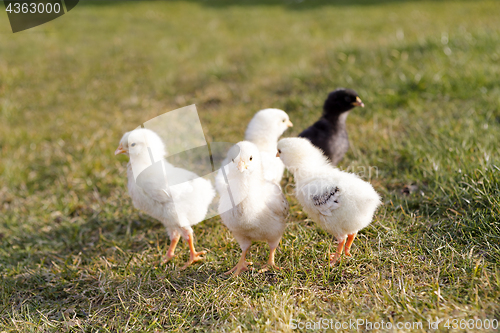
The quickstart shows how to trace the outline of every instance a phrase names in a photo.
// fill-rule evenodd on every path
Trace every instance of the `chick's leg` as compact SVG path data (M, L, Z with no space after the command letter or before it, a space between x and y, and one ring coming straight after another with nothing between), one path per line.
M163 261L163 265L164 264L171 260L174 256L175 249L179 241L181 236L177 231L173 231L170 235L171 242L170 243L169 249L167 251L166 257Z
M242 249L242 254L239 261L235 267L225 273L225 275L228 275L234 272L235 276L239 275L242 271L247 271L249 265L252 265L252 262L247 262L246 259L246 254L250 246L243 248Z
M339 243L337 247L337 252L333 255L331 255L330 260L330 266L334 266L336 263L340 258L343 251L345 242L346 242L346 238L342 238L344 239L339 240Z
M282 268L275 264L275 253L277 248L279 244L279 240L277 243L269 243L270 248L270 252L268 261L266 265L260 270L259 269L259 273L262 273L268 271L270 267L271 267L277 270L279 270Z
M193 233L191 228L187 229L183 229L187 232L187 239L189 247L190 253L190 258L188 262L181 268L181 271L185 269L193 263L204 259L204 258L200 256L206 254L206 251L202 251L196 252L193 241L194 241Z
M345 245L345 255L350 257L351 256L350 251L351 246L357 234L357 232L352 233L347 236L347 241Z

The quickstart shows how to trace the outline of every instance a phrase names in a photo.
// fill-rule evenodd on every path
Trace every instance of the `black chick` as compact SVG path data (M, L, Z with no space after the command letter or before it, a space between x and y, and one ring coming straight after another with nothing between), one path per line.
M350 110L356 106L364 107L363 103L356 92L351 89L340 88L330 93L323 106L323 113L320 119L311 126L298 135L300 136L309 139L313 144L322 150L324 154L328 157L333 165L339 164L349 147L349 141L345 122Z

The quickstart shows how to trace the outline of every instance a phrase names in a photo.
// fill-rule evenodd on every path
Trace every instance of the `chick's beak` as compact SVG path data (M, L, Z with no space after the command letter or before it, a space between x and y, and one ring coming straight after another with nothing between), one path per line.
M116 155L126 153L126 150L124 149L123 148L121 144L120 144L117 149L116 149L114 154Z
M352 105L357 106L363 107L365 106L364 104L358 96L356 97L356 101L352 103Z
M241 159L238 163L237 167L240 172L242 172L248 168L248 165L242 160Z
M288 119L286 123L287 127L293 127L293 123L289 120Z
M276 157L280 157L279 151L278 153L277 151Z

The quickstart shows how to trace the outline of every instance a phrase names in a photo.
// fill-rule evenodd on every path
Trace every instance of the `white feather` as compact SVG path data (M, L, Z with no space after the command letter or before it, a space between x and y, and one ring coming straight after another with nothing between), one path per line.
M128 190L134 206L161 222L166 228L171 238L176 231L184 236L185 232L180 228L188 228L200 222L205 218L208 207L216 194L210 181L199 177L190 171L174 167L164 159L165 153L164 144L156 133L147 129L137 129L124 135L120 143L128 152L130 159L127 170L128 180ZM138 175L136 170L142 171Z
M233 234L243 250L249 247L252 241L267 241L271 247L276 247L280 240L286 227L285 220L288 214L288 203L279 186L272 182L268 181L263 177L261 161L258 148L252 143L244 141L237 144L240 149L239 155L227 166L229 186L229 190L222 191L218 210L223 222ZM242 161L248 162L248 168L241 171L235 166Z
M288 138L280 140L278 146L280 157L289 170L293 173L296 184L296 196L307 215L328 232L334 235L338 240L342 240L349 234L355 233L369 225L377 208L381 204L379 194L373 189L372 185L353 174L341 171L330 164L319 149L313 146L307 139L299 138Z
M256 113L248 125L245 134L245 140L254 143L260 152L263 168L263 175L265 179L278 184L280 183L285 167L281 160L276 157L277 149L277 141L287 128L292 125L286 112L282 110L269 108L261 110ZM227 185L221 170L216 175L215 186L220 195ZM231 160L225 159L221 165L226 165L225 169L226 175L228 171L227 165Z

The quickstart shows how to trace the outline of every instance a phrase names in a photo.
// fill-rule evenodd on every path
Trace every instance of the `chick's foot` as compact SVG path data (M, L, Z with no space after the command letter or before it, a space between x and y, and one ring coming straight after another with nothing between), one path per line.
M206 251L201 251L197 252L191 252L189 261L180 269L183 270L190 266L190 265L194 263L205 259L206 258L200 256L203 255L207 253Z
M240 274L241 272L250 270L249 269L248 266L253 265L253 263L251 262L247 262L246 260L242 261L240 260L236 266L229 271L226 272L225 275L228 275L234 272L234 276L236 276Z

